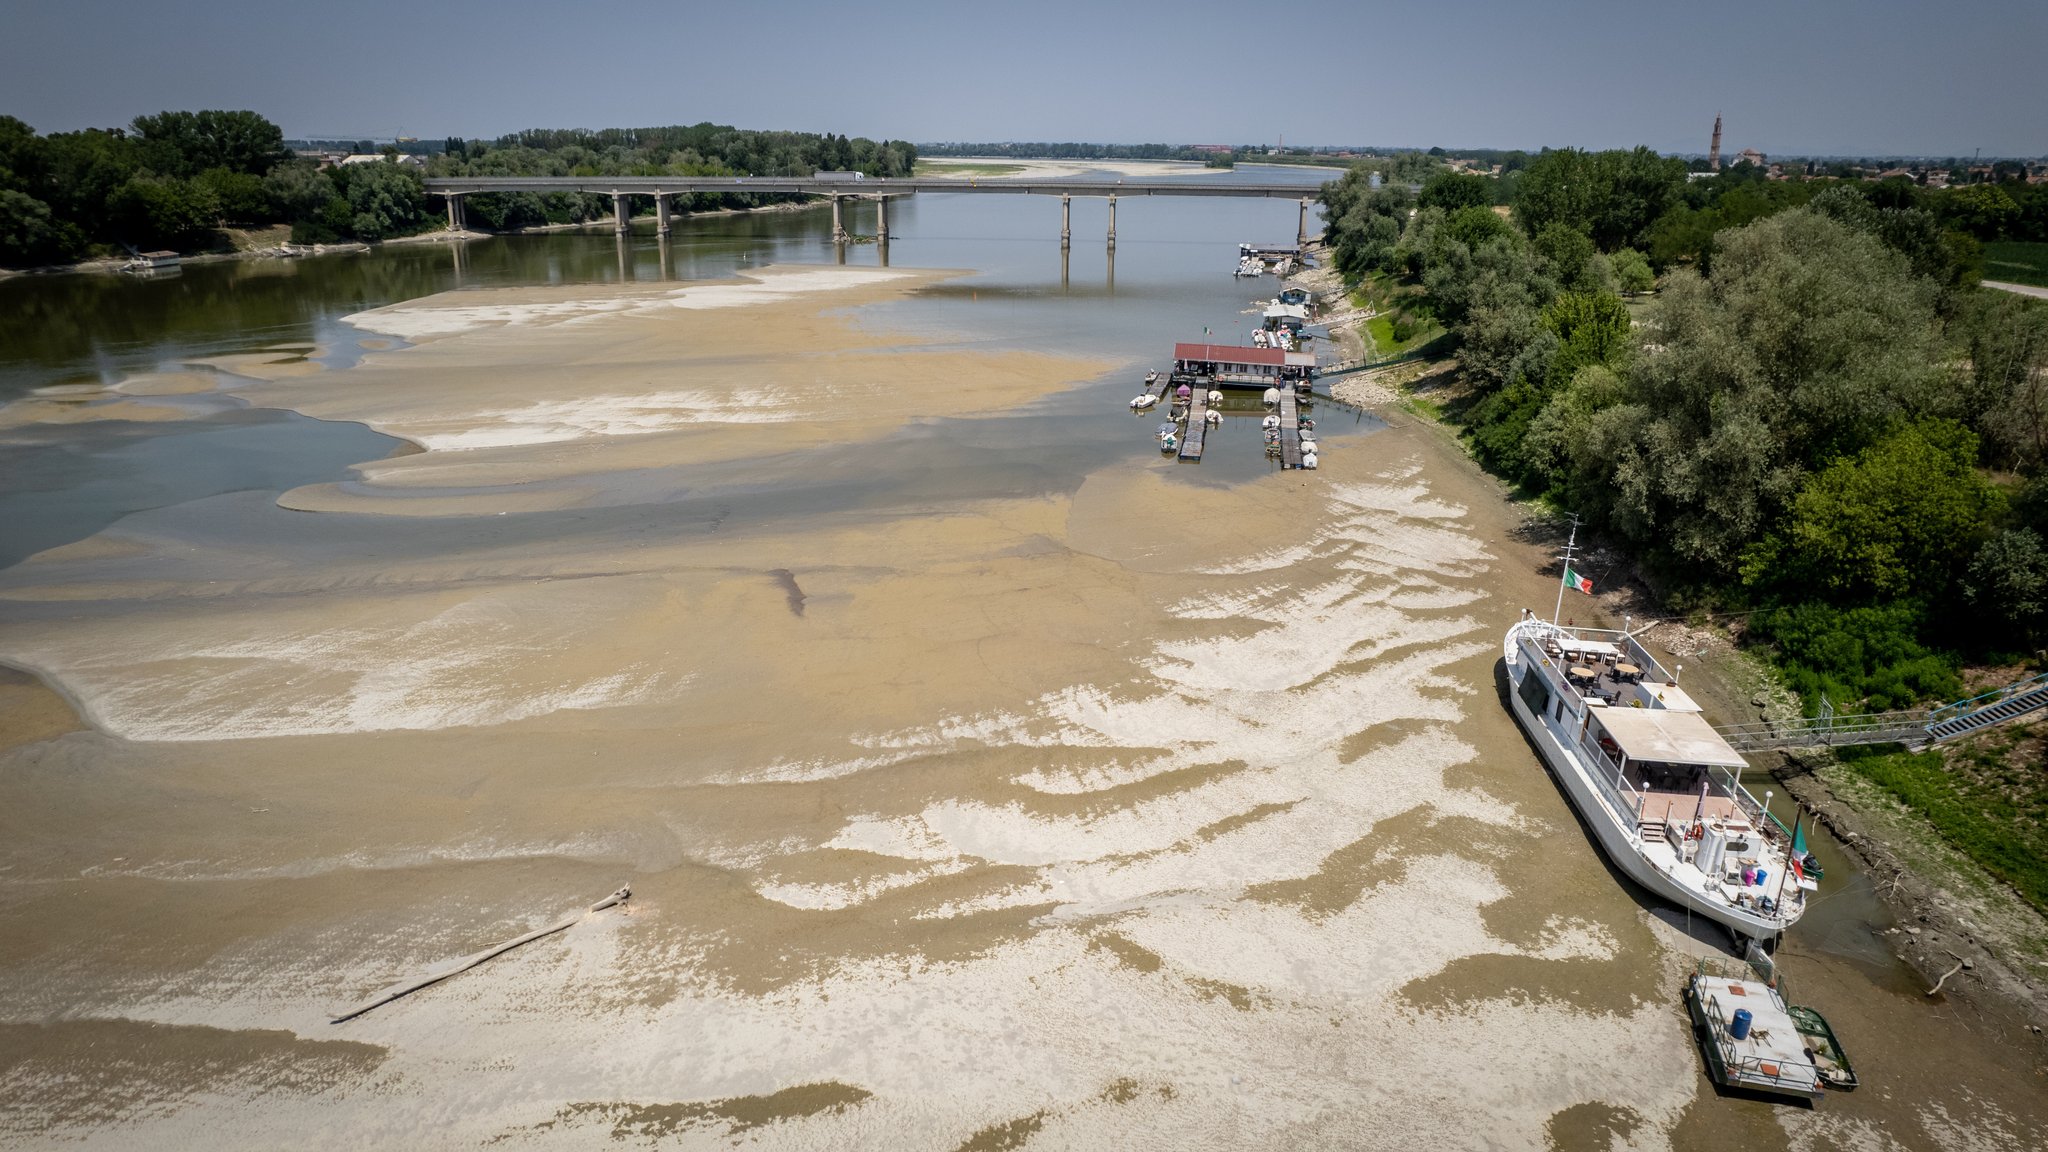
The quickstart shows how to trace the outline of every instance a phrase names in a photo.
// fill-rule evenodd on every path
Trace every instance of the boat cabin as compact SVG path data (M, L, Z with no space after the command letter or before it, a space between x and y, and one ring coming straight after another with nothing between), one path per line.
M1291 334L1297 334L1310 323L1305 305L1275 301L1264 310L1261 326L1268 331L1285 331Z
M1174 382L1202 386L1206 385L1265 388L1286 384L1301 385L1310 379L1315 363L1314 354L1288 351L1280 348L1181 343L1175 347L1172 375Z

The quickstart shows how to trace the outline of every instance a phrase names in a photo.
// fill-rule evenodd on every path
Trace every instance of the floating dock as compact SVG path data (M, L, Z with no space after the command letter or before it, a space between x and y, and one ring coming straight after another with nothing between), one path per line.
M1179 453L1179 460L1199 462L1203 453L1207 426L1207 388L1196 387L1191 390L1191 397L1185 416L1186 424Z
M1299 433L1299 414L1296 393L1292 387L1281 387L1279 404L1281 461L1284 468L1298 470L1301 466L1301 443Z

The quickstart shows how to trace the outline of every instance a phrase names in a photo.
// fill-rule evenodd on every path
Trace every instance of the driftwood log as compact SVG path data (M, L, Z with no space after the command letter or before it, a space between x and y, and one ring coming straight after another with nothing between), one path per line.
M465 971L506 952L530 942L566 929L590 913L600 911L623 903L631 897L630 886L623 886L608 897L585 910L572 913L552 924L443 965L421 976L389 987L368 1000L333 1016L330 1023L338 1024L348 1021L385 1004Z
M1967 968L1971 967L1970 962L1951 951L1943 949L1956 960L1956 964L1941 976L1926 995L1931 997L1940 991L1946 980Z

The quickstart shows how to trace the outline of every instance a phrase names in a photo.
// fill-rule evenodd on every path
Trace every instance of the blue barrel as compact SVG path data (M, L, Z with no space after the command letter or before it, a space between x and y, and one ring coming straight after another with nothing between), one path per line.
M1733 1016L1730 1031L1732 1038L1739 1041L1745 1039L1751 1030L1752 1020L1752 1013L1746 1009L1737 1009Z

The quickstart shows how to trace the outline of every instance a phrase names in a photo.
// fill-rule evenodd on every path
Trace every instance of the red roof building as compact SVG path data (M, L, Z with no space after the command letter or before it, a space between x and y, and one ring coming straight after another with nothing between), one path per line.
M1314 354L1270 348L1202 343L1179 343L1175 345L1173 374L1176 379L1204 380L1215 383L1265 387L1284 381L1307 380L1315 364Z

